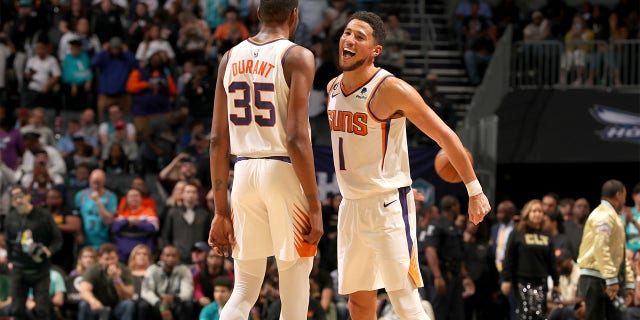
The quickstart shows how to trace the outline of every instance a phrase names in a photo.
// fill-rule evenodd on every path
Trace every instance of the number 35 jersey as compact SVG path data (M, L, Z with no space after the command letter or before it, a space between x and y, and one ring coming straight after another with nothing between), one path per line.
M342 75L334 79L329 90L329 97L327 109L332 142L334 163L338 183L343 197L347 199L359 199L396 190L411 185L405 118L401 117L393 119L379 119L371 112L370 105L376 94L381 83L393 75L383 69L379 69L376 73L364 83L349 93L342 88Z
M257 43L250 38L242 42L229 51L228 60L223 82L227 95L227 104L229 120L231 154L239 156L256 158L274 156L287 156L286 140L287 106L289 94L289 87L286 82L283 70L283 62L289 50L297 45L285 39L278 39L262 43Z

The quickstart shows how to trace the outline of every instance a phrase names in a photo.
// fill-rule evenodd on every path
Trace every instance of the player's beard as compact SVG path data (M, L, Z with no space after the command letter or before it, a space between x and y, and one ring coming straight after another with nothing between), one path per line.
M363 65L366 61L366 57L362 59L354 62L350 65L344 65L344 63L339 63L339 67L341 71L352 71L358 68Z

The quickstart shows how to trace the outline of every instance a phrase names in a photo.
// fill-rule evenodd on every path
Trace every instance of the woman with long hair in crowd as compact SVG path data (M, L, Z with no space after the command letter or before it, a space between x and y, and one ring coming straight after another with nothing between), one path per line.
M504 280L501 287L502 293L507 297L512 290L516 301L516 318L523 320L545 319L547 315L547 306L546 293L548 292L547 283L548 276L552 276L554 287L554 292L558 292L559 277L556 265L553 247L550 236L543 231L544 221L544 215L541 200L534 199L526 203L521 213L521 219L514 231L509 234L503 267L502 274Z
M141 287L142 281L146 272L148 268L154 261L150 248L144 244L137 244L132 250L129 256L128 261L128 267L133 277L134 293L134 299L140 296Z

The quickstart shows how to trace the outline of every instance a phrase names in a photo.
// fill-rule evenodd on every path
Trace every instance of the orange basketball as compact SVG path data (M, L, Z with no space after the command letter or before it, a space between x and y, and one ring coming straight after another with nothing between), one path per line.
M435 170L438 175L443 180L450 183L458 183L462 181L462 179L454 167L451 163L449 158L445 151L441 148L436 155L434 163ZM469 150L465 148L465 149L473 166L473 159L472 155Z

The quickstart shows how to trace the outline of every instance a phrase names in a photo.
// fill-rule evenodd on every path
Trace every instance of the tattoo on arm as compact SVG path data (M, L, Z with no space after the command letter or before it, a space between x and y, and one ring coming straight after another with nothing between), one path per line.
M223 182L221 179L216 179L215 182L215 190L217 191L221 190Z

